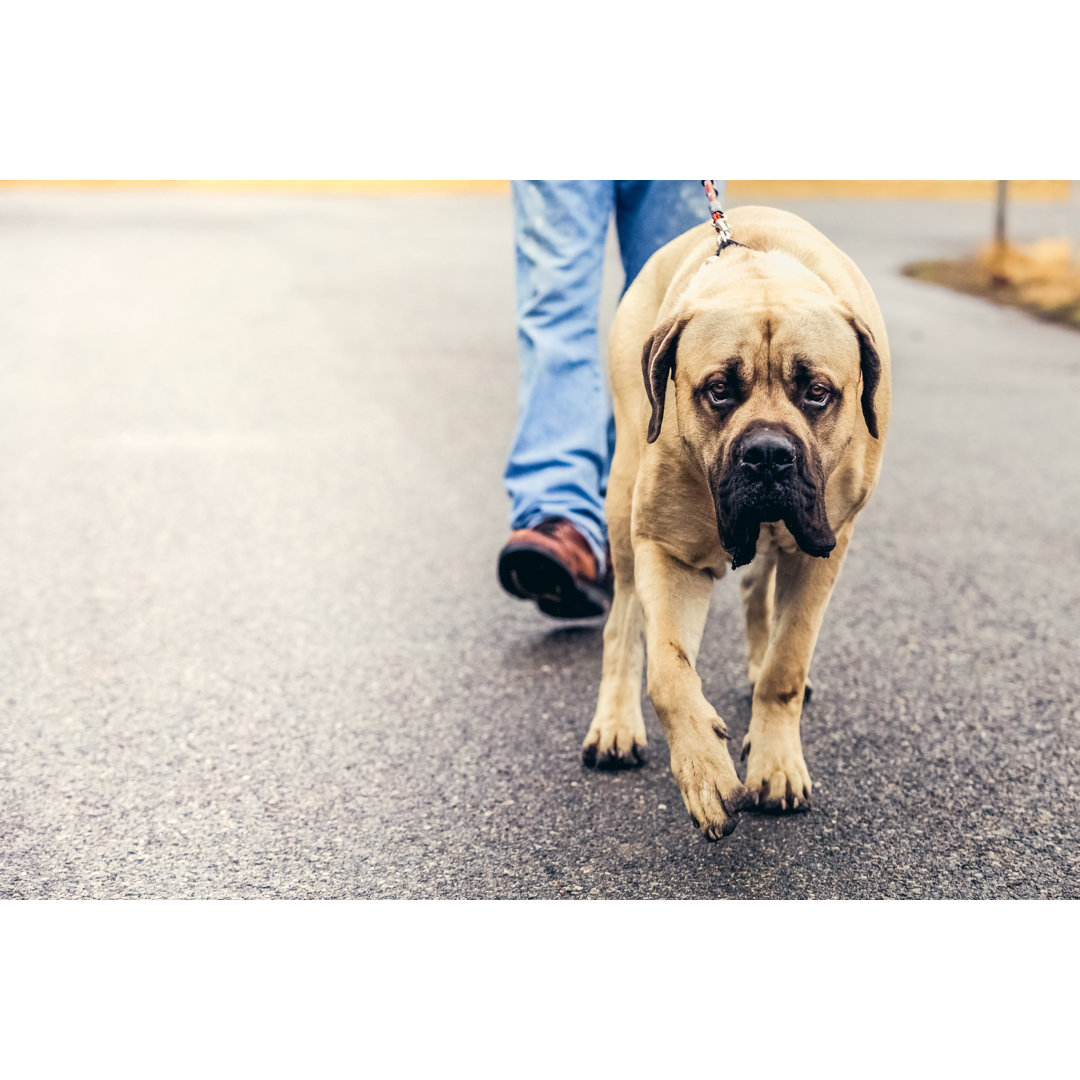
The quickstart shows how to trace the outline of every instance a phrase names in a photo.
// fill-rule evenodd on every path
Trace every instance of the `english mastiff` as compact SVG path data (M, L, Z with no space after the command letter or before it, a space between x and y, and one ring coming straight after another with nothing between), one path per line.
M689 231L657 251L625 294L611 330L610 359L617 438L606 499L614 573L614 599L604 634L603 668L597 708L582 749L585 763L606 768L643 763L647 738L639 699L643 664L647 655L647 687L669 744L672 769L692 819L710 840L730 833L745 802L780 812L806 808L813 788L800 743L800 722L811 659L827 604L851 539L854 520L877 483L889 415L890 361L885 328L874 294L856 265L821 233L791 212L744 206L727 214L734 241L720 250L709 222ZM740 580L748 640L748 678L753 687L751 722L741 750L748 767L742 783L728 750L726 724L706 699L695 667L714 582L730 567L746 566Z

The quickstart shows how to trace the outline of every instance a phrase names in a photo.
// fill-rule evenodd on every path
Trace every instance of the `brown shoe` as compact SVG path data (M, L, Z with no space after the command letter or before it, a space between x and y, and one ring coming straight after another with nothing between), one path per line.
M499 555L498 572L500 583L506 591L515 596L536 601L541 611L557 618L582 618L604 615L608 609L612 590L610 569L601 577L598 573L597 561L587 541L570 522L561 517L544 520L533 528L514 531Z

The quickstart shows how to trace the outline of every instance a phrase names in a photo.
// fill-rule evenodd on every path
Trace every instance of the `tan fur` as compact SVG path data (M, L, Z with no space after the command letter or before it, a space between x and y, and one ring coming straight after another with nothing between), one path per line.
M644 758L645 730L640 707L641 670L647 654L647 688L669 743L672 768L687 808L708 838L730 833L745 795L772 809L796 809L809 800L812 784L802 753L799 728L808 671L824 612L848 547L853 520L877 483L890 406L889 352L884 324L872 290L852 261L795 214L746 206L728 214L736 246L714 258L715 232L705 223L657 251L625 295L612 326L610 356L617 439L606 504L616 584L612 609L604 634L604 661L597 711L584 743L587 757L602 765L632 764ZM695 667L713 585L731 563L720 542L707 467L723 458L737 433L754 419L786 424L818 452L826 479L824 506L837 543L829 558L807 556L782 523L761 525L756 557L743 572L742 588L748 640L748 676L754 685L752 718L743 748L748 763L744 790L726 745L726 726L704 696ZM658 326L685 319L658 439L645 442L652 411L642 375L642 347ZM812 358L843 393L837 411L815 428L787 393L795 355ZM706 375L734 356L752 390L724 423L713 419L694 396ZM855 328L870 331L882 371L874 402L879 438L871 437L859 403L863 383Z

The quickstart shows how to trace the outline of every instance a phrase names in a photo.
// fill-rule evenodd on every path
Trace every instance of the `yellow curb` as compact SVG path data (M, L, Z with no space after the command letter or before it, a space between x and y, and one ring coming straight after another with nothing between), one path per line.
M862 180L734 180L727 183L727 200L758 198L794 199L811 198L953 200L990 201L996 196L996 180L928 180L924 181ZM1011 200L1030 201L1068 201L1070 193L1070 180L1009 180L1008 194Z
M125 191L152 190L339 195L398 194L509 194L509 181L503 180L106 180L0 180L0 189L45 190L118 190Z
M47 190L155 190L332 195L431 194L493 194L505 196L509 191L509 182L502 180L430 180L83 180L0 180L0 189ZM729 180L726 191L726 201L785 199L887 199L991 201L995 194L995 180L866 181L862 180ZM1069 201L1070 180L1017 180L1009 183L1010 200L1048 202Z

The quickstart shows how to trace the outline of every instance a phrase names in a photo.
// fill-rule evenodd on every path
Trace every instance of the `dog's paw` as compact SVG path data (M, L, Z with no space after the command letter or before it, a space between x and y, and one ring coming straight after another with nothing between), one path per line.
M642 717L601 716L596 715L582 745L582 759L585 765L602 769L633 768L645 764L647 759L647 742L644 724Z
M708 840L717 840L731 833L736 828L738 811L744 805L747 793L739 779L724 742L718 740L712 745L709 740L694 740L688 744L682 743L672 746L671 759L672 771L678 783L684 804L691 818Z
M802 752L798 735L755 732L751 730L743 740L742 757L747 760L746 788L749 794L749 804L765 811L782 812L810 809L812 783Z

